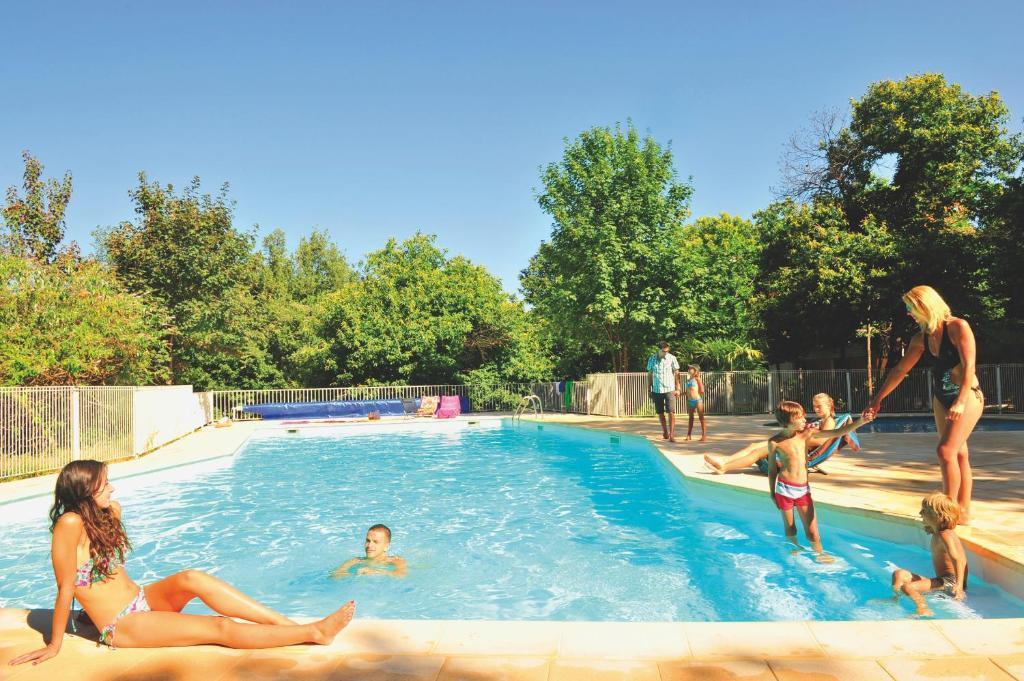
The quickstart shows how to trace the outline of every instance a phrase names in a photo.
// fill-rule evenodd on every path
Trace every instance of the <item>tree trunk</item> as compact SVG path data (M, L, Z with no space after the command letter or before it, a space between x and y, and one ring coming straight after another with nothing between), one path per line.
M871 340L872 328L869 323L867 326L866 340L867 358L867 383L869 396L873 396L874 392L873 384L872 367L873 360L872 353Z

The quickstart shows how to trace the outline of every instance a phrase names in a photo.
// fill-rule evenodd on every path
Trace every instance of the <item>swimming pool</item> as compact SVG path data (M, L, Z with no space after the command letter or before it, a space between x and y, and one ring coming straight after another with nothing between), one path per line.
M883 433L936 432L934 418L931 414L918 416L880 416L873 422L861 428L860 431ZM974 429L977 431L1024 431L1024 420L982 417Z
M294 435L282 430L260 432L234 457L114 482L136 550L128 559L129 573L142 584L189 566L214 572L277 609L295 616L316 616L350 597L358 599L361 617L435 619L686 621L901 619L911 611L908 603L875 602L889 595L888 576L894 564L925 571L931 562L923 547L894 545L829 526L828 512L822 512L824 545L840 559L833 565L819 565L807 554L791 555L769 499L727 503L688 484L651 445L641 438L562 426L492 422L303 429ZM0 607L52 607L55 592L49 563L44 501L34 518L4 523L0 544ZM392 550L408 559L411 574L404 580L373 576L331 581L329 571L360 551L367 526L384 521L395 533ZM966 604L937 597L932 606L939 618L1022 616L1024 602L972 576Z

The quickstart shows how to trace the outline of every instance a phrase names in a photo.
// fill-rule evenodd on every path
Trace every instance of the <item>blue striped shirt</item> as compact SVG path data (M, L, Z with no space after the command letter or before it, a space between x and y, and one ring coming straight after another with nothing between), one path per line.
M651 356L647 365L647 370L652 376L652 387L651 389L653 393L672 393L675 389L675 373L679 371L680 366L675 356L670 353L666 353L659 361L657 354Z

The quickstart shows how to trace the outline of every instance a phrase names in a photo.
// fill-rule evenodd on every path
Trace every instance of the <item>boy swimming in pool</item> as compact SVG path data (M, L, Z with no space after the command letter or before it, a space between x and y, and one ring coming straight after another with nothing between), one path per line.
M955 531L960 518L960 506L942 492L935 492L925 497L922 501L920 514L925 532L931 535L930 547L935 577L928 578L898 567L892 575L892 586L895 600L903 593L910 597L918 608L914 616L929 616L933 615L922 594L932 591L944 590L956 600L963 600L966 596L966 583L968 574L967 557L960 540Z
M834 558L826 554L822 548L814 506L809 487L807 460L808 441L841 437L870 421L864 417L849 422L841 428L830 430L819 430L807 427L804 408L797 402L782 400L776 410L776 419L784 429L768 440L769 495L783 516L786 538L799 548L793 510L795 507L799 514L808 539L815 551L819 562L833 562Z
M391 531L386 525L376 524L368 529L364 543L365 551L365 556L351 558L333 571L331 577L340 578L356 575L384 575L397 578L404 577L407 573L407 563L402 557L388 555L391 538Z

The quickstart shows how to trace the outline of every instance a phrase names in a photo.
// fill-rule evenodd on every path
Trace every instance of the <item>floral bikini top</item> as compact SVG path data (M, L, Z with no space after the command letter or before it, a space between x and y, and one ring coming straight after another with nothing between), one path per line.
M109 577L103 572L112 572L125 563L115 555L107 561L100 564L111 569L107 570L99 570L92 556L76 570L75 585L77 587L81 586L87 587L99 582L105 581Z

